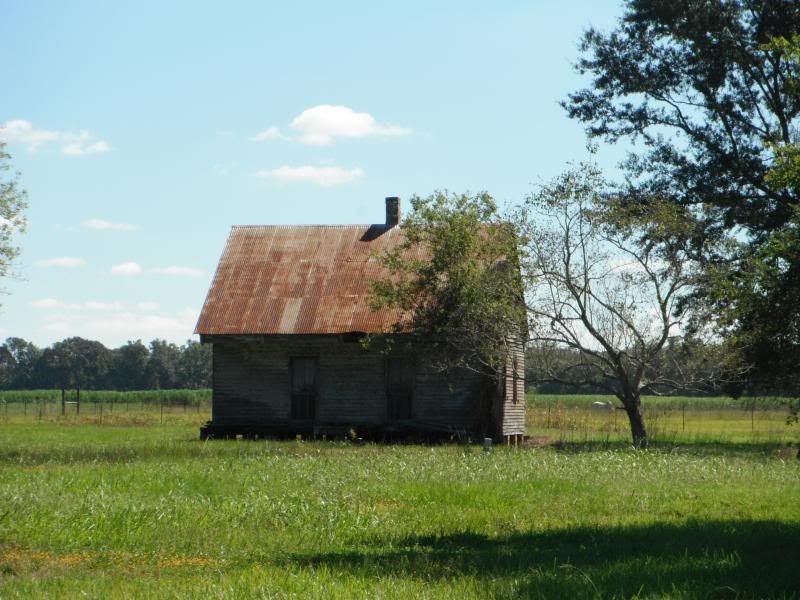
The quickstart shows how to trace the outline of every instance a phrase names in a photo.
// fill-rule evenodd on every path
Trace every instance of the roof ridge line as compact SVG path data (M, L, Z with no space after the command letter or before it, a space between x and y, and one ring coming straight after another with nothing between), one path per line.
M310 228L314 227L337 228L355 228L381 226L389 227L382 223L377 223L375 224L275 224L253 225L231 225L231 228L257 228L280 227L298 227Z

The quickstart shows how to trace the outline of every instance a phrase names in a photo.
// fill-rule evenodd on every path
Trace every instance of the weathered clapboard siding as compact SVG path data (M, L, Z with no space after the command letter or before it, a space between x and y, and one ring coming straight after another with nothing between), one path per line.
M358 342L346 341L342 335L325 336L245 336L210 338L203 340L213 342L213 383L212 426L226 426L245 425L251 428L262 425L271 429L292 429L291 412L290 362L292 357L313 357L317 359L317 400L315 426L334 425L389 425L386 382L385 356L377 351L365 349ZM416 356L411 419L393 423L458 431L475 430L477 404L485 390L485 380L478 374L468 371L439 372L425 356Z
M522 342L516 341L512 344L513 349L505 371L503 402L502 435L524 435L526 430L525 424L526 410L524 379L524 350Z
M381 336L410 321L410 313L394 308L375 309L370 302L370 283L392 275L378 257L388 251L405 247L406 234L400 220L400 198L387 196L385 224L329 226L240 226L232 228L195 329L202 342L214 344L212 421L201 429L201 436L215 435L323 432L329 425L371 428L402 434L406 429L486 435L518 444L525 432L524 369L521 344L511 353L518 361L504 376L485 377L467 370L437 371L431 358L416 354L413 378L406 357L387 358L379 352L363 348L358 341L360 335ZM408 250L408 258L426 259L430 250L419 244ZM292 375L296 386L296 407L292 407ZM392 390L387 394L387 381L392 381ZM312 381L316 384L316 394L309 388Z

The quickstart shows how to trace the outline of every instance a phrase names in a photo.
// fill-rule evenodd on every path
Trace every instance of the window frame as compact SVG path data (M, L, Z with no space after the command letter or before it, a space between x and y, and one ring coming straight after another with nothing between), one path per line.
M289 375L290 409L290 419L297 421L311 421L315 420L318 412L319 394L319 357L312 355L297 355L289 357ZM311 361L314 366L314 375L313 390L312 394L296 394L294 385L295 381L296 363L300 361ZM305 404L299 404L300 399L306 399ZM298 410L302 406L305 410Z
M402 421L414 419L414 406L416 375L416 361L414 356L410 355L394 355L387 357L385 361L384 372L387 417L389 421ZM394 361L401 361L401 374L407 367L410 371L410 380L404 407L406 410L401 413L398 409L397 397L405 397L405 394L393 393L390 378L392 368L390 364Z

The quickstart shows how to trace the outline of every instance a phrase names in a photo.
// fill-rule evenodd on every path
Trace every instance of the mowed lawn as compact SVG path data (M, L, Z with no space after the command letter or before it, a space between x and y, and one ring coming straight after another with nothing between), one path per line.
M66 420L13 417L0 419L0 598L29 597L359 597L363 598L662 597L800 597L800 461L789 441L796 428L771 441L764 435L732 442L668 441L642 453L621 444L576 439L542 448L498 449L487 455L477 446L362 445L340 442L197 441L197 426L203 415L170 415L165 421L116 417L99 424L89 416Z

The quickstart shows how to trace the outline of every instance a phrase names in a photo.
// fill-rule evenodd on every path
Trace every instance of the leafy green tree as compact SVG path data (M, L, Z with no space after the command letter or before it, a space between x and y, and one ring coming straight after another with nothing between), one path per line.
M156 339L151 341L150 348L150 357L147 364L146 371L146 380L147 388L152 389L173 389L177 387L177 373L180 356L180 349L175 344L167 342L163 340Z
M107 389L108 385L108 377L112 360L111 352L102 343L78 337L72 337L56 343L43 351L36 364L34 378L37 386L55 388Z
M110 383L115 389L128 390L137 390L146 389L147 381L147 367L150 356L149 350L139 339L134 342L130 341L124 345L112 351L112 363L110 377Z
M800 3L790 0L626 0L623 16L614 30L605 34L592 28L583 35L578 71L592 77L591 87L572 93L563 104L570 116L585 123L590 137L614 143L624 139L634 147L624 165L628 179L618 190L631 205L645 206L657 199L665 199L687 208L694 221L689 257L703 267L705 282L694 293L710 309L706 316L716 317L734 345L755 368L752 373L763 381L792 379L800 353L800 253L797 249L799 187L790 182L795 161L800 101L797 84L800 62L791 44L800 30Z
M18 174L6 177L11 170L9 162L11 157L5 150L6 145L0 140L0 278L6 277L12 274L14 261L19 254L19 249L14 243L14 237L25 231L26 225L24 211L27 206L27 193L19 187Z
M15 337L6 338L5 344L0 349L0 357L2 374L3 388L8 389L23 389L32 385L35 366L41 355L41 350L31 342Z
M182 388L197 389L210 387L211 383L212 355L212 345L204 344L188 339L186 343L181 347L177 370L178 387Z
M404 236L403 243L380 258L390 275L373 283L371 300L374 308L401 312L410 316L390 332L389 343L406 343L427 349L441 368L462 367L497 377L504 366L514 344L520 344L524 335L525 316L518 262L518 241L512 226L504 221L493 199L486 192L474 195L437 192L427 197L413 196L410 201L412 209L401 225Z
M798 394L800 387L800 372L797 367L800 362L800 207L794 206L788 220L763 236L762 242L753 248L740 241L742 260L711 266L711 296L722 310L722 324L729 337L729 343L742 350L755 367L750 387L754 391L766 391ZM796 143L771 143L767 145L774 154L774 161L764 180L771 190L797 197L800 193L800 146ZM766 47L781 54L785 60L800 64L800 35L789 39L779 38L771 41ZM800 104L800 79L789 79L786 84L796 101Z

